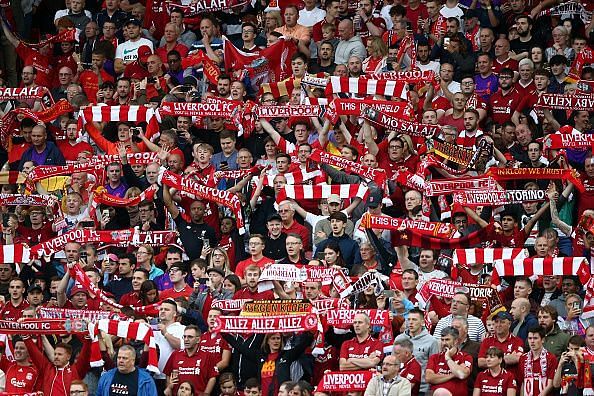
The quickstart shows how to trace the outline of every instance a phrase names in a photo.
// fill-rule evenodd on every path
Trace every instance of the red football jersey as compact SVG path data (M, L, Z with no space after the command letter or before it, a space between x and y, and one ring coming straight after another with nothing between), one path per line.
M468 393L468 388L467 379L462 380L457 378L454 378L446 382L436 385L431 385L431 389L434 390L441 388L447 389L454 395L464 395ZM429 358L427 366L427 370L431 369L434 373L439 374L448 375L452 373L445 359L445 353L443 353L433 354ZM454 362L467 368L472 371L472 364L473 360L472 356L464 352L458 351L453 358Z
M497 375L494 377L489 369L479 373L475 381L474 388L480 389L482 395L506 395L508 389L517 389L517 384L512 374L504 369Z

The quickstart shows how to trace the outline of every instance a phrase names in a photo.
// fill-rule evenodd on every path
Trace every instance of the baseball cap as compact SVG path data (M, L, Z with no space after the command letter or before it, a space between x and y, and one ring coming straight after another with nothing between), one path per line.
M333 219L341 221L346 224L348 221L347 215L342 212L336 212L332 214L329 217L330 220L334 220Z
M37 290L40 292L42 292L43 291L40 285L38 284L33 284L29 286L27 290L27 293L31 293L32 291Z
M138 56L138 60L142 62L142 63L146 63L148 60L148 56L152 55L152 51L150 47L147 45L143 45L138 48L137 52Z
M207 275L208 274L212 272L215 272L224 277L225 277L225 275L224 271L218 268L212 267L208 268L206 271Z
M126 21L126 25L124 26L130 25L128 24L133 24L140 27L141 25L142 27L141 21L135 18L131 18Z
M381 206L383 195L381 190L379 189L371 189L367 202L368 207L372 208L376 208L380 206Z
M328 204L333 203L341 204L342 203L342 199L336 194L330 194L327 199L327 202Z
M274 221L281 221L282 223L282 219L281 216L277 213L273 213L267 218L267 222Z
M512 316L509 312L505 311L499 311L493 318L493 320L502 319L506 319L510 321L513 321L513 317Z
M468 9L462 17L464 19L477 17L478 19L478 12L474 9Z
M88 292L82 285L78 284L71 289L70 294L71 297L81 292L86 294L88 297L89 293Z

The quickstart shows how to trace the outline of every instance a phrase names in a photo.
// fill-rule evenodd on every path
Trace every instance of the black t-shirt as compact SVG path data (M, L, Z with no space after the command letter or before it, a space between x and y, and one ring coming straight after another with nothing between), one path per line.
M515 39L510 42L510 49L516 53L517 54L519 54L525 52L530 52L530 49L537 44L533 36L529 41L525 42L520 41L520 39Z
M109 395L112 396L137 396L138 392L138 378L139 376L137 368L132 372L127 374L123 374L118 370L116 370L114 377L110 386Z

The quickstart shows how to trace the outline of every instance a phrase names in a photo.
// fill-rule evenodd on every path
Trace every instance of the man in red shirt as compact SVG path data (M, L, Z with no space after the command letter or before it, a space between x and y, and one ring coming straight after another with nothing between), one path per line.
M78 81L81 85L90 102L95 103L98 101L97 95L99 88L103 83L108 81L113 83L114 81L113 77L103 69L105 63L106 57L103 49L96 49L92 51L91 60L91 69L82 71L79 75Z
M185 327L183 336L184 340L184 349L173 352L166 364L163 371L167 376L167 388L171 390L173 394L177 394L177 389L180 383L188 381L194 385L194 391L198 394L211 394L214 388L219 372L212 357L199 349L199 345L201 333L198 327L194 325L190 325Z
M489 112L492 120L499 125L511 120L511 116L520 103L521 99L520 95L513 85L513 79L514 73L512 69L504 68L499 71L499 82L500 90L492 95L489 100Z
M377 17L373 16L374 5L372 0L361 0L359 3L359 7L354 18L355 34L362 38L363 44L367 46L367 41L370 37L375 36L381 37L386 30L386 21L381 17Z
M580 179L584 185L585 191L579 195L578 214L578 218L581 218L582 213L586 210L590 209L594 209L594 157L590 155L586 157L584 164L585 172L580 173Z
M254 265L262 269L266 265L274 262L275 261L263 255L263 253L265 246L265 239L262 235L258 234L252 234L249 239L248 244L248 252L251 257L247 259L243 260L238 263L236 268L235 273L242 281L246 278L245 272L248 266Z
M467 380L471 373L473 360L472 356L459 350L459 331L449 325L441 331L441 340L442 352L430 356L425 374L427 383L431 384L431 389L436 396L438 388L440 395L463 395L468 393L468 387Z
M200 338L200 351L204 353L212 356L214 362L216 362L216 366L219 371L226 369L229 365L231 360L231 348L225 339L222 338L220 333L212 331L217 326L216 318L222 315L223 311L218 308L211 308L207 316L207 323L209 327L208 332L202 334Z
M9 284L9 289L10 299L4 306L0 312L0 319L15 322L22 317L22 311L30 305L24 298L25 289L25 285L23 280L19 278L13 278Z
M261 274L261 269L258 265L252 264L245 267L245 282L246 286L234 293L233 299L242 299L265 300L271 300L275 298L272 290L267 290L262 292L258 292L258 284L259 278Z
M160 299L163 300L170 298L171 299L176 299L181 296L187 300L193 292L193 288L185 282L185 277L187 276L188 272L183 263L182 262L178 262L172 264L169 269L169 276L171 281L173 285L171 288L164 290L160 293Z
M392 354L403 364L400 372L400 376L409 380L412 386L411 396L417 396L419 393L422 372L421 366L415 358L413 354L414 346L411 340L407 339L403 339L395 341Z
M14 361L9 360L4 353L0 360L0 369L5 373L6 379L6 385L4 391L8 394L20 394L33 392L39 375L38 371L35 366L31 364L27 348L23 340L16 335L13 339L13 353Z
M534 111L537 116L540 124L544 118L544 113L543 109L535 107L541 94L546 93L550 82L550 73L546 70L540 69L534 72L534 83L535 89L527 94L522 95L522 100L515 111L512 116L512 120L516 125L520 125L520 116L525 112Z
M521 357L519 363L520 373L520 377L517 382L522 391L521 392L523 396L542 395L549 394L553 389L553 379L557 365L557 359L554 354L544 349L543 344L545 336L545 330L540 326L536 326L528 330L528 337L527 339L530 350Z
M142 301L139 295L140 288L143 282L149 279L149 274L147 270L142 268L138 268L134 270L132 278L132 285L133 291L129 293L123 295L120 300L120 304L127 306L138 307L143 305Z
M281 218L282 222L282 232L288 235L292 233L296 234L300 236L303 244L304 251L308 251L311 250L310 241L310 237L311 233L307 229L306 227L294 220L295 210L293 204L289 201L284 201L279 203L279 207L278 212Z
M524 352L524 342L518 337L511 334L510 330L513 319L512 315L506 311L501 311L493 317L495 329L495 334L485 338L481 344L478 356L478 366L482 369L487 368L486 352L490 347L495 347L501 350L504 354L504 360L506 369L512 373L517 380L520 368L518 365L520 358Z
M349 371L366 370L377 367L383 356L383 347L381 342L371 337L370 332L370 319L368 315L364 313L357 313L353 320L353 328L355 337L343 343L341 347L339 365L341 371Z
M66 124L66 140L58 142L58 147L67 161L77 161L78 156L80 152L87 151L93 153L94 151L92 146L88 143L84 141L77 142L78 136L78 125L76 120L69 120Z

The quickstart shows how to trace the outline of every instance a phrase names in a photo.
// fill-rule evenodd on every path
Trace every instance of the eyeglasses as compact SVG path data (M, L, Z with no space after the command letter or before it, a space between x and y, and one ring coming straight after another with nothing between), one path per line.
M263 244L260 242L249 242L248 245L251 246L257 246Z
M181 269L177 268L173 268L169 269L168 273L170 274L178 272L181 272Z
M286 242L286 245L289 246L294 246L299 245L302 243L300 242Z
M249 30L243 30L243 33L253 33L251 34L255 33L255 31L251 29L247 29Z

